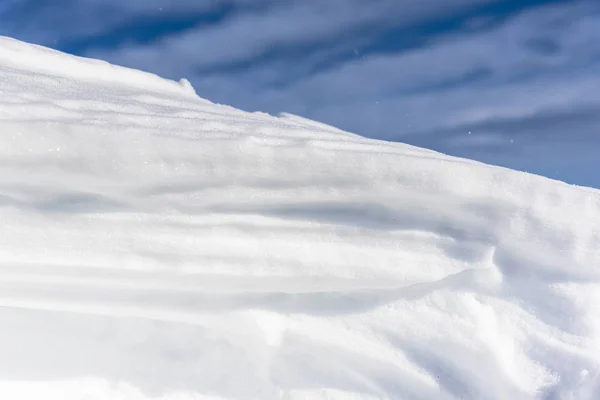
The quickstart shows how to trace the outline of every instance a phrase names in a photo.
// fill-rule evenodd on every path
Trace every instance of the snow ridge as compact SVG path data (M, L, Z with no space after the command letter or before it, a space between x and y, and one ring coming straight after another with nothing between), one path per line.
M0 37L0 337L0 398L21 399L321 399L597 399L600 395L600 192L404 145L370 140L295 116L248 113L199 99L188 84L162 80L156 76L71 56Z

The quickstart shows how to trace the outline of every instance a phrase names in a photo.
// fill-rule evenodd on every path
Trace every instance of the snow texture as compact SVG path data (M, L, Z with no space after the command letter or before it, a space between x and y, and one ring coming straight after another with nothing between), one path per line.
M149 74L71 56L0 37L0 399L175 399L599 399L600 387L600 192L401 144L370 140L294 116L247 113L198 98L187 80L177 84Z

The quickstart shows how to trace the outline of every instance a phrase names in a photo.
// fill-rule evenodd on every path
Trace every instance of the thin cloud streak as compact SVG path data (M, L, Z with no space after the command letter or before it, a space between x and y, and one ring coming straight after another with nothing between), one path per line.
M451 7L446 0L408 0L400 2L393 0L380 0L372 2L365 2L361 0L332 0L325 2L318 0L305 0L274 5L264 13L244 13L227 20L216 26L203 27L166 38L147 46L127 45L109 52L89 52L90 56L106 59L119 64L128 66L155 65L160 71L179 71L177 66L172 66L167 60L182 60L184 65L203 68L240 62L280 48L291 47L334 40L355 40L367 31L372 35L394 26L413 24L444 13L457 12L467 5L492 3L499 0L453 0Z

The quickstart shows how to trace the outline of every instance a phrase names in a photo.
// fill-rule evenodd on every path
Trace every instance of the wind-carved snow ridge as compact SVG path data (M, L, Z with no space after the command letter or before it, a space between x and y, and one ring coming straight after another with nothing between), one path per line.
M0 53L0 399L600 399L600 192L407 146L366 139L297 117L247 113L199 99L186 83L169 82L150 75L77 58L2 38Z

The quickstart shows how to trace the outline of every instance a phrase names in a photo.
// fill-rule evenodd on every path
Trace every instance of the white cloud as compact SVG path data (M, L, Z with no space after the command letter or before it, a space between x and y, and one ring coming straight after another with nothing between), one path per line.
M263 4L273 2L278 0L55 0L44 2L37 0L14 0L8 3L0 3L0 31L8 35L35 42L50 45L57 41L68 40L79 40L107 33L136 19L141 20L152 17L174 18L186 15L206 13L225 6L257 7Z
M368 30L370 36L379 33L393 26L416 24L435 16L455 13L466 7L495 2L500 0L455 0L451 2L444 0L377 0L373 1L353 0L306 0L293 2L273 3L271 7L256 13L243 13L227 20L216 26L202 27L165 38L157 43L146 45L126 45L115 51L90 52L89 55L109 60L119 64L136 67L150 65L165 73L181 73L181 69L169 60L178 60L181 64L198 68L205 68L216 65L234 63L251 59L264 53L280 47L291 47L309 43L319 43L334 39L354 40Z
M472 35L456 36L426 47L399 54L382 55L364 60L359 58L281 88L271 89L259 86L285 69L285 63L263 65L234 75L222 74L195 78L200 89L223 90L219 100L240 102L248 106L258 102L266 109L286 108L291 111L304 110L314 116L340 124L363 133L394 135L399 121L407 121L406 134L437 129L447 129L479 124L491 119L510 119L528 118L542 111L597 105L600 98L597 86L600 78L594 71L593 58L599 56L600 52L593 43L600 43L600 14L591 14L589 6L583 5L578 8L568 7L542 8L522 15L493 30ZM556 53L542 54L526 45L531 39L544 37L558 45ZM476 71L486 71L481 82L464 82L455 86L443 87L445 83L456 82ZM386 132L368 132L379 118L386 118L389 122ZM536 79L523 79L524 74Z

